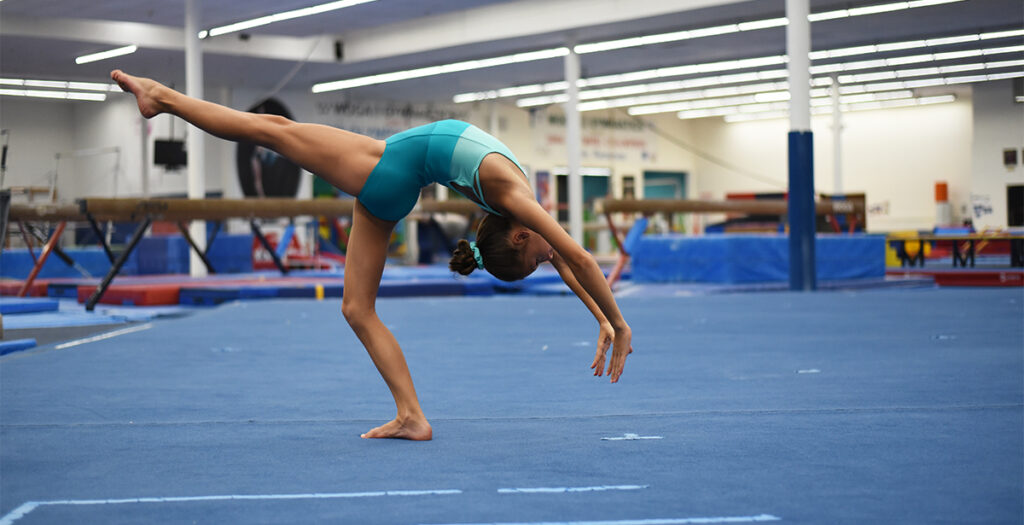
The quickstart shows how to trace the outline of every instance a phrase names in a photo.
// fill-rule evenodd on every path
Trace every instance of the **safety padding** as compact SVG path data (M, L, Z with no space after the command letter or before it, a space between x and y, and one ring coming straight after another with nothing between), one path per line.
M37 341L34 339L17 339L13 340L0 341L0 356L15 352L33 348L37 345Z
M4 315L33 313L44 312L53 312L58 310L59 306L59 302L51 299L34 298L0 297L0 314Z
M648 235L641 238L633 252L632 269L635 282L686 282L741 283L783 281L788 280L789 246L787 236L761 235L710 235L702 237L692 237L676 234L663 235ZM833 280L883 277L885 273L885 237L870 235L817 235L816 240L816 270L818 280Z
M632 254L635 249L637 244L643 236L647 228L649 221L647 217L641 217L634 222L634 224L627 234L623 242L623 248L627 254Z

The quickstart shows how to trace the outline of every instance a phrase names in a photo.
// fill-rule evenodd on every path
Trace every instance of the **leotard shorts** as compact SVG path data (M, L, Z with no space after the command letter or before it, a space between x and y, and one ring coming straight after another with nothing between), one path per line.
M489 213L500 214L486 203L479 179L479 167L485 156L491 153L498 153L508 158L525 174L524 170L510 150L496 138L465 122L454 120L444 120L403 131L386 139L386 147L381 159L370 174L357 199L376 217L390 221L396 221L406 216L416 204L421 188L435 182L445 185L473 201Z

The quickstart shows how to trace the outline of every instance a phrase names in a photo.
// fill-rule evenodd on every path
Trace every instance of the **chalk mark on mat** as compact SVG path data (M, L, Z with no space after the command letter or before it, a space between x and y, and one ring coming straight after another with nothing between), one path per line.
M439 525L678 525L701 524L738 523L753 523L760 522L781 521L781 517L765 514L754 516L733 516L711 517L669 518L641 519L610 520L602 521L569 521L547 522L501 522L467 523L435 524Z
M59 350L111 338L136 332L138 332L150 329L153 326L150 322L142 325L121 329L90 337L67 342L55 346L55 349Z
M177 497L153 497L118 499L31 501L24 503L0 519L0 525L9 525L41 506L66 505L109 505L139 503L167 503L213 501L277 500L328 499L359 498L393 496L451 495L463 493L457 489L441 489L439 490L400 490L336 493L282 494L252 495L220 495Z
M661 436L642 436L638 434L632 433L627 433L622 436L616 437L602 437L601 440L610 441L640 440L659 440L664 438Z
M648 488L648 485L613 485L611 486L568 487L544 487L522 488L500 488L496 491L501 494L515 494L526 493L530 494L543 493L568 493L591 492L622 490L639 490Z

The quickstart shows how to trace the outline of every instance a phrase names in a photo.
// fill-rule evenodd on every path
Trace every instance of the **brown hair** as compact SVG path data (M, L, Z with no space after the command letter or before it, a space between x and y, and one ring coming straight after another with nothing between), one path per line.
M485 269L494 276L504 281L516 281L525 277L524 266L522 262L520 252L511 242L508 235L512 225L508 219L499 215L487 214L478 227L476 245L481 254ZM478 267L469 242L464 239L459 241L449 263L450 270L463 275L469 275Z

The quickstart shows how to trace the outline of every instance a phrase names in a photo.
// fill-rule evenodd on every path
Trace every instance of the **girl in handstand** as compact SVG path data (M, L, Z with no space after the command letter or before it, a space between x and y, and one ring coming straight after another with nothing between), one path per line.
M482 268L504 281L520 280L533 272L541 262L550 261L563 279L595 317L599 325L597 351L591 366L596 376L604 375L607 349L614 347L607 371L613 383L618 381L631 348L631 333L595 260L537 203L522 168L509 149L493 137L467 123L449 120L417 127L380 140L328 126L293 122L283 117L242 112L181 94L150 79L135 77L116 69L110 75L124 91L132 93L144 118L168 112L211 134L227 140L251 142L270 148L347 193L357 197L347 251L342 312L389 387L397 407L396 419L361 435L366 438L432 439L432 429L421 409L403 353L396 339L376 315L375 302L385 262L390 235L396 222L412 211L422 187L436 181L461 193L488 212L478 228L476 243L460 240L448 267L465 275Z

